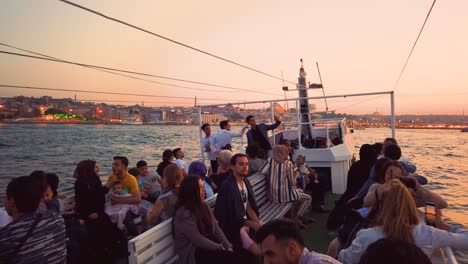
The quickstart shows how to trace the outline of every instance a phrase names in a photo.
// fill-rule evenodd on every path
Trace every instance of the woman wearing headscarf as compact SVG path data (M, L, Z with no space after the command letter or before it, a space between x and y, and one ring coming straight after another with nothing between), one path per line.
M273 158L269 158L261 170L262 174L269 177L269 188L268 190L269 200L274 203L281 203L297 201L300 203L296 219L300 227L304 228L304 224L302 222L308 223L314 220L304 216L307 209L311 204L312 198L301 190L295 187L296 179L294 172L294 165L289 159L289 151L287 147L283 145L276 145L273 149Z
M75 191L75 208L79 219L80 225L86 229L86 236L89 238L81 241L80 246L81 250L86 249L89 251L81 252L80 256L87 259L80 262L89 261L103 263L108 263L113 262L111 258L117 249L113 247L117 241L121 239L120 234L115 228L104 211L105 203L105 195L108 190L102 184L98 175L99 171L99 167L96 161L90 160L84 160L79 162L73 175L76 180L74 187Z
M214 191L212 186L211 184L211 180L207 175L207 171L206 167L202 162L198 161L195 161L190 164L188 171L188 175L195 175L199 176L203 183L205 190L206 198L209 198L214 195Z

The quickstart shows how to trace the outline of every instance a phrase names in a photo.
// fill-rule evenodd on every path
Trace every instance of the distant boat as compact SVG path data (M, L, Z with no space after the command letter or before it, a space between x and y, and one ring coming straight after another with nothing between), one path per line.
M468 127L465 127L461 129L461 132L468 132Z
M143 120L142 122L141 114L139 109L129 109L129 117L123 119L121 124L124 125L143 125Z

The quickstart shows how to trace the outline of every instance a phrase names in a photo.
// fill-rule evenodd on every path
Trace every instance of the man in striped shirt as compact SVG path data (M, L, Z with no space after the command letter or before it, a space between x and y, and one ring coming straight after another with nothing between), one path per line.
M64 220L60 215L52 211L41 212L37 211L42 194L42 189L40 184L30 176L24 176L13 179L7 186L7 198L5 202L5 210L12 216L13 221L4 227L0 229L0 263L66 263L66 240Z

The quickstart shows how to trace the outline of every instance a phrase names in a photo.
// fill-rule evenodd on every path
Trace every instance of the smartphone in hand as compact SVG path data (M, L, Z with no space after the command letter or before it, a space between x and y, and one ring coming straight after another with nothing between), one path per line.
M426 224L431 226L435 226L436 214L436 205L433 203L427 202L425 208L425 220Z

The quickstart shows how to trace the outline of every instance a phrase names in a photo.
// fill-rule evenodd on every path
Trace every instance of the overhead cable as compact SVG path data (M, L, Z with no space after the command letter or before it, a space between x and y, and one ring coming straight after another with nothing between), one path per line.
M63 63L76 65L91 68L121 72L133 74L137 75L153 77L172 80L203 85L212 86L248 92L259 93L263 94L278 95L276 94L268 93L245 89L226 86L206 83L186 80L168 77L151 74L132 71L100 66L81 63L65 60L60 59L56 59L52 57L41 57L24 54L4 51L0 51L0 54L5 54L9 55L20 56L28 58L44 60ZM179 86L176 87L182 87L188 89L193 87ZM210 90L204 89L207 91L214 91ZM165 83L164 83L164 85L170 85ZM125 76L131 78L131 76ZM194 88L195 90L200 88ZM155 82L161 84L163 83ZM148 81L148 80L142 79Z
M138 96L148 97L165 98L172 98L185 99L189 99L193 100L195 98L193 97L171 96L156 95L146 94L122 93L114 92L96 91L86 90L71 89L51 88L44 87L24 86L12 85L4 84L0 84L0 88L1 87L16 89L22 89L43 90L54 91L75 92L82 93L105 94L115 95ZM218 101L227 101L227 100L212 98L201 98L197 97L197 100ZM238 100L233 100L236 101Z
M399 83L407 65L419 39L426 24L433 8L436 2L436 0L434 0L427 14L423 24L412 47L412 48L407 58L399 75L393 89L394 90L396 89Z
M216 92L224 92L226 91L218 90L207 89L177 85L165 83L160 82L147 79L145 79L133 76L106 70L93 67L85 66L81 66L86 68L104 72L115 75L122 76L128 78L140 80L153 83L158 84L186 89L193 90L205 91ZM24 49L10 45L3 43L0 42L0 45L8 47L40 56L54 59L62 61L64 61L65 60L59 58L40 53Z
M65 0L58 0L60 1L89 12L105 18L112 21L116 22L152 35L163 39L173 43L184 47L198 52L232 64L249 70L278 80L284 80L280 77L278 77L260 70L250 67L214 54L200 49L195 47L172 39L150 31L115 18L109 16L94 10L72 2ZM297 84L286 80L285 81L292 84Z

